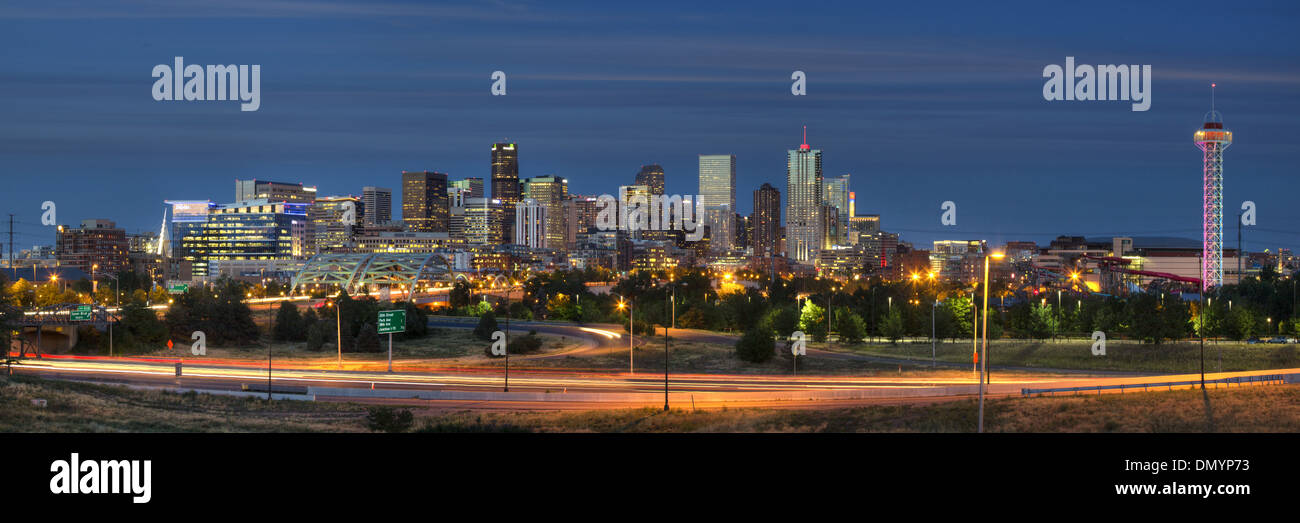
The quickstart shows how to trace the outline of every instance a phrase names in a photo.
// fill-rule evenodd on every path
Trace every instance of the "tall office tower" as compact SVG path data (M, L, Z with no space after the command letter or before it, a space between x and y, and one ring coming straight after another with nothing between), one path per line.
M710 228L710 247L713 252L724 252L732 247L734 239L735 188L736 162L735 155L699 155L699 200L702 204L706 215L706 223Z
M55 256L61 266L73 267L88 273L92 273L92 267L97 266L98 274L114 275L123 270L130 268L128 261L128 240L124 230L116 227L115 222L108 220L83 220L80 229L58 225L56 235Z
M354 234L359 223L364 223L364 217L368 212L363 200L354 196L332 196L319 198L307 207L307 235L305 256L311 256L322 253L349 252L354 245Z
M822 220L822 209L824 192L822 170L822 152L818 149L813 149L807 144L805 126L804 131L804 141L797 150L788 150L787 173L786 237L787 243L787 255L802 263L813 263L825 236L821 230Z
M836 221L838 225L836 231L826 233L836 238L833 245L845 245L847 241L847 226L850 215L850 189L850 174L845 174L839 177L827 179L825 185L824 203L835 207L838 215Z
M525 179L522 184L522 197L536 200L538 204L545 208L545 240L543 246L549 249L565 250L565 244L566 228L564 222L565 215L563 209L564 202L568 197L568 184L565 178L551 175L547 176L534 177Z
M753 225L752 216L744 216L736 214L734 220L736 224L736 232L735 245L742 249L752 245Z
M598 198L593 196L573 195L565 201L564 205L566 233L565 238L566 248L571 250L576 248L577 236L582 233L586 233L597 226L597 218L599 213Z
M450 216L446 174L427 171L402 171L402 214L403 223L408 231L417 232L449 232Z
M652 224L650 213L658 210L651 207L651 196L649 187L640 185L620 186L618 199L619 209L619 229L628 231L631 239L641 239L641 233Z
M501 245L507 243L504 234L504 205L500 200L481 198L467 198L461 214L461 236L466 244L476 246L486 246Z
M821 246L822 249L831 249L836 246L844 243L844 238L840 237L839 232L841 228L839 220L839 210L833 205L824 203L822 206L821 221L821 229L823 233L823 238Z
M484 180L480 177L468 177L463 179L453 181L449 183L450 187L460 188L468 191L465 197L484 198Z
M648 165L643 165L636 176L635 185L643 185L649 187L650 195L665 195L665 189L664 170L659 164L650 164Z
M1203 127L1195 132L1194 141L1203 152L1203 243L1202 284L1203 290L1210 290L1222 285L1223 278L1222 255L1222 155L1225 149L1232 144L1232 133L1223 124L1222 117L1214 108L1212 91L1212 110L1206 115ZM1238 253L1239 260L1242 253Z
M496 143L492 145L491 159L492 191L491 198L502 202L505 215L505 238L513 238L514 210L521 196L521 191L519 182L518 151L515 143Z
M753 232L751 242L754 256L771 256L776 254L781 218L780 191L768 183L764 183L760 188L753 192Z
M547 229L548 215L547 208L535 199L526 197L517 205L516 210L515 238L513 243L531 248L547 248Z
M383 188L371 186L365 186L362 192L362 203L365 210L363 225L370 227L386 224L392 221L392 190L388 188Z
M454 214L457 208L465 206L464 200L471 197L471 191L460 187L450 187L448 190L448 198L450 210Z
M317 187L306 187L301 183L287 183L253 179L247 180L237 180L235 202L260 199L265 199L272 202L279 201L294 203L310 203L315 200Z

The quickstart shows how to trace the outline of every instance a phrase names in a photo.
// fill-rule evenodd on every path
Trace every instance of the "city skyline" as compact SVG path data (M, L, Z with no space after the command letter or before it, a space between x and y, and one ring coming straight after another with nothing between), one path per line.
M364 185L395 186L401 170L445 171L451 179L491 177L482 145L509 140L525 147L518 176L565 176L573 194L611 193L634 180L639 165L662 164L668 193L689 193L698 154L723 151L738 157L737 190L750 192L765 182L780 186L782 156L804 125L826 156L825 173L853 175L858 214L879 214L883 227L920 246L943 239L1032 240L1041 244L1060 234L1200 237L1200 155L1186 138L1209 108L1209 83L1219 82L1218 106L1239 136L1224 166L1225 243L1235 245L1235 230L1226 223L1244 200L1259 207L1259 227L1245 231L1248 251L1300 246L1300 236L1279 230L1300 218L1287 196L1300 130L1300 123L1284 117L1300 103L1297 46L1276 28L1295 7L1218 12L1210 3L1190 3L1155 27L1115 13L1079 13L1079 23L1104 23L1133 37L1122 45L1068 30L1029 48L993 34L1035 35L1061 12L1027 13L1023 30L970 6L927 12L919 24L915 7L895 7L866 19L870 32L827 15L784 13L773 4L757 4L745 20L719 29L687 16L655 17L670 7L640 6L604 16L598 29L580 9L484 10L435 17L411 6L409 15L449 29L440 36L404 36L401 43L363 44L400 19L361 11L358 21L310 11L254 12L234 24L255 38L283 30L307 40L331 31L327 53L278 44L214 43L200 21L220 14L179 7L160 13L126 12L105 24L91 7L9 12L7 37L22 40L54 27L86 27L79 41L61 42L14 58L7 74L23 103L0 126L9 188L0 200L17 214L17 245L51 244L53 235L38 225L42 201L59 202L61 223L110 218L129 231L155 231L163 200L174 198L225 200L232 179L301 181L319 187L321 195L356 195ZM262 63L264 102L255 114L219 105L160 104L148 98L148 68L181 54L195 63ZM1068 56L1086 63L1152 63L1155 96L1149 112L1132 112L1125 103L1043 101L1041 69ZM1171 41L1209 15L1225 20L1214 53L1194 53ZM487 20L521 30L505 47L477 46L473 30ZM134 187L99 199L100 191L67 192L56 188L101 183L94 176ZM499 68L510 76L509 96L490 96L488 75ZM263 27L257 20L284 17L312 21L293 29ZM792 70L808 73L808 96L790 96ZM957 226L939 225L940 202L958 203ZM70 73L95 89L72 97L62 79ZM734 42L705 57L691 50L721 38ZM455 53L409 49L438 48L439 38L464 43ZM672 41L646 40L666 26L680 35ZM172 21L143 33L140 17ZM809 37L798 28L816 25L825 36ZM938 27L968 37L954 45ZM741 197L735 211L748 216L751 202ZM684 125L702 109L714 117ZM327 56L336 63L327 76L320 67ZM540 18L557 22L543 29L529 25ZM561 58L567 53L586 57L581 63Z

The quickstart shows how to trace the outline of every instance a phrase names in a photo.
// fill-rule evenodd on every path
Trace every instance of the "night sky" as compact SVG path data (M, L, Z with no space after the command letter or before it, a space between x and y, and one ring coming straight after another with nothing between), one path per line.
M1235 214L1245 199L1258 204L1258 225L1247 233L1247 249L1300 248L1297 166L1300 156L1300 12L1295 2L1179 2L1150 7L1133 2L926 3L694 2L482 2L453 6L407 3L266 1L85 3L43 0L0 4L0 172L0 212L16 214L18 248L54 243L52 229L39 226L42 201L56 201L61 224L106 217L131 231L158 230L166 199L233 200L236 177L317 184L322 195L358 194L365 184L399 188L400 170L430 170L489 178L489 145L506 139L520 144L520 176L567 176L572 193L616 193L647 162L665 166L668 193L696 193L697 154L736 154L739 211L750 212L753 190L766 181L785 191L785 151L799 145L801 126L808 125L808 143L823 150L825 175L851 174L859 214L880 213L883 227L924 249L935 239L1035 240L1043 244L1059 234L1200 237L1201 188L1200 153L1191 140L1210 104L1210 82L1218 82L1217 106L1236 140L1225 156L1225 243L1235 247ZM152 68L177 56L192 64L261 64L261 110L241 113L236 102L154 102ZM1154 100L1148 112L1131 112L1129 102L1048 102L1042 96L1044 65L1063 64L1067 55L1082 64L1151 64ZM496 69L508 74L508 96L491 97L489 76ZM940 203L957 202L958 226L940 226ZM793 70L807 72L808 96L789 94Z

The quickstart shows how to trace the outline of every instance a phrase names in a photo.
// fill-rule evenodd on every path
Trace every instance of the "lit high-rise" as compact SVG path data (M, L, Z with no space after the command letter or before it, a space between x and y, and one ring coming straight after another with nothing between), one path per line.
M447 190L447 174L426 171L402 172L402 216L405 227L411 232L448 232L449 228L450 214Z
M730 250L734 239L734 215L736 208L735 186L736 174L736 155L701 155L699 157L699 201L703 206L706 216L706 223L710 229L710 249L716 252Z
M788 151L787 163L786 220L787 255L798 262L809 263L814 261L824 239L822 228L822 211L824 191L822 171L822 151L807 144L805 127L804 142L797 149Z
M503 207L505 227L504 237L513 238L513 229L515 221L514 209L521 197L518 158L518 150L515 143L494 143L491 150L491 198L500 201Z

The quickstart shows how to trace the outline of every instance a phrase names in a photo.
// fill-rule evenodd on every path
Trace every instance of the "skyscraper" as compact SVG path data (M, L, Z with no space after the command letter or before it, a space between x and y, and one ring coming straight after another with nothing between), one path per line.
M306 210L308 223L305 255L310 256L323 253L348 251L354 244L354 235L357 224L364 222L369 210L365 205L363 199L352 196L331 196L316 199ZM348 217L349 206L352 213L350 223Z
M834 206L837 212L836 222L838 226L836 230L827 232L827 236L835 238L833 245L847 245L847 227L850 215L850 174L845 174L839 177L826 179L825 186L824 202L828 205Z
M788 150L787 173L787 204L786 209L787 255L799 262L812 263L825 238L822 229L822 209L824 192L822 170L822 154L820 149L812 149L807 143L805 126L804 141L796 150Z
M450 213L447 189L447 174L426 171L402 172L402 218L407 230L415 232L449 232Z
M724 252L732 247L735 235L734 231L736 159L734 155L699 155L699 200L702 204L706 215L706 222L710 229L710 248L716 252Z
M468 177L462 179L449 182L449 187L461 188L467 191L465 197L484 198L484 180L480 177Z
M665 191L664 170L660 165L656 164L643 165L636 176L635 185L643 185L649 187L650 195L664 195Z
M521 196L519 180L518 153L516 144L510 143L496 143L492 145L491 156L491 171L492 199L501 201L504 214L505 238L514 238L513 229L515 221L514 209Z
M552 175L535 177L525 179L522 184L522 197L536 200L538 204L545 208L544 241L543 248L565 250L565 230L563 205L568 196L568 184L565 178Z
M779 237L781 210L780 191L768 183L764 183L760 188L754 191L753 214L752 224L753 230L751 242L754 256L770 256L775 254Z
M548 215L547 208L534 198L523 198L516 208L516 219L514 243L532 248L547 248L547 231Z
M365 226L372 227L392 222L392 190L388 188L383 188L371 186L365 186L362 192L362 202L365 212L363 221Z

